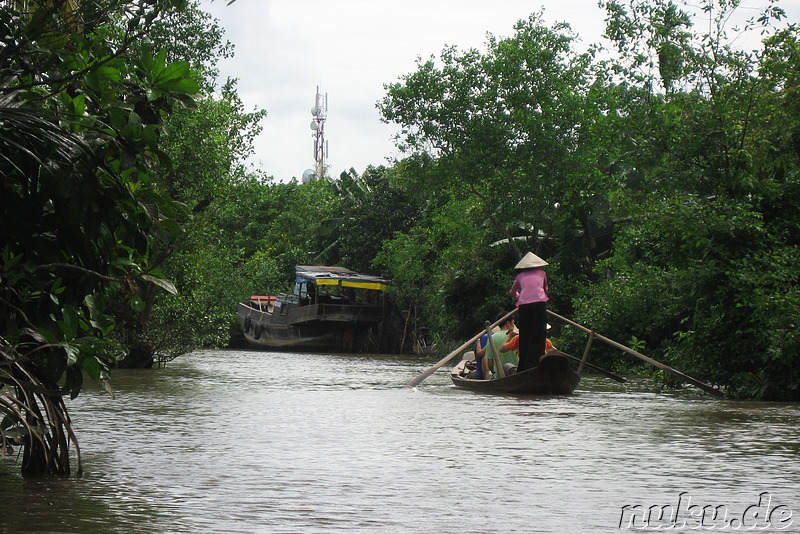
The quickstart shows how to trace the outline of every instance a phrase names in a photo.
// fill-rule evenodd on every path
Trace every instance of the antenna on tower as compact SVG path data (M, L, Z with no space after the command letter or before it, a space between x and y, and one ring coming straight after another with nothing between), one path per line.
M327 92L325 95L321 95L319 86L317 86L315 99L315 103L311 110L313 118L310 127L313 132L314 142L314 159L315 163L313 171L313 176L309 176L309 178L318 180L327 178L328 143L325 139L324 127L327 116L328 106ZM304 174L304 178L308 172L307 170Z

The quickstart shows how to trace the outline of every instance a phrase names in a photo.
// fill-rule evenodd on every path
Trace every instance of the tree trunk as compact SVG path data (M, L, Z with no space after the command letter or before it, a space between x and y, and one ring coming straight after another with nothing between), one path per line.
M117 367L123 369L148 369L152 368L155 362L154 353L154 348L151 344L144 342L138 342L133 346L125 357L118 362Z

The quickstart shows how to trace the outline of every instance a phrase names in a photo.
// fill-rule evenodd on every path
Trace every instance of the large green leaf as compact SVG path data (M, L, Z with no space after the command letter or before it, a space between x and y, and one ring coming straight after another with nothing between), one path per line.
M97 380L101 377L101 373L103 369L98 359L94 356L87 356L83 358L82 363L83 368L92 379Z
M178 295L178 291L174 284L170 280L153 276L146 274L142 274L141 277L146 280L163 289L169 293L174 295Z

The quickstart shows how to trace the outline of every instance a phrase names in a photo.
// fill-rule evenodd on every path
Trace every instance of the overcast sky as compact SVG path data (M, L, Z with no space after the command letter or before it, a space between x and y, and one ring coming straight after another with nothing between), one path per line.
M226 0L201 0L201 6L219 20L226 33L225 37L235 45L235 58L220 63L221 76L238 78L239 93L247 109L265 109L269 116L262 122L263 130L255 142L254 164L279 181L287 181L314 166L311 114L317 86L328 95L328 115L324 132L329 144L329 174L335 177L352 166L359 174L369 165L389 164L387 158L399 156L391 139L396 127L381 123L375 104L385 95L384 85L398 81L401 76L414 71L417 57L437 56L446 45L455 45L464 50L472 47L484 50L487 32L499 37L512 36L514 23L541 9L546 23L567 22L580 37L584 46L601 40L605 15L593 0L239 0L228 7ZM800 0L784 0L780 3L794 22L800 21ZM766 0L744 0L750 6L767 5Z

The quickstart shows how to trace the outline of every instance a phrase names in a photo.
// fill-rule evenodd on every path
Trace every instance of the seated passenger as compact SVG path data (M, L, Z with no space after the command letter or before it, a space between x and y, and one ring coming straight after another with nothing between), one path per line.
M489 335L485 333L477 340L474 351L475 355L475 359L476 371L475 378L480 380L489 379L490 372L487 366L487 362L485 358L486 348L486 343Z
M509 318L499 325L499 330L492 333L492 343L493 351L487 345L488 336L484 334L477 343L475 352L476 356L476 364L480 358L481 364L479 367L482 371L484 379L490 379L489 371L493 374L495 379L500 376L499 372L496 367L493 355L496 355L501 365L505 366L510 363L516 367L518 360L516 353L502 354L500 348L508 338L509 332L513 332L515 323L513 318ZM500 314L501 318L506 314Z
M501 345L500 350L501 353L505 353L512 352L517 355L517 363L518 361L519 339L518 332L512 330L508 335L507 341ZM555 349L554 345L549 339L545 339L545 353ZM516 365L512 368L503 367L507 375L516 372Z

